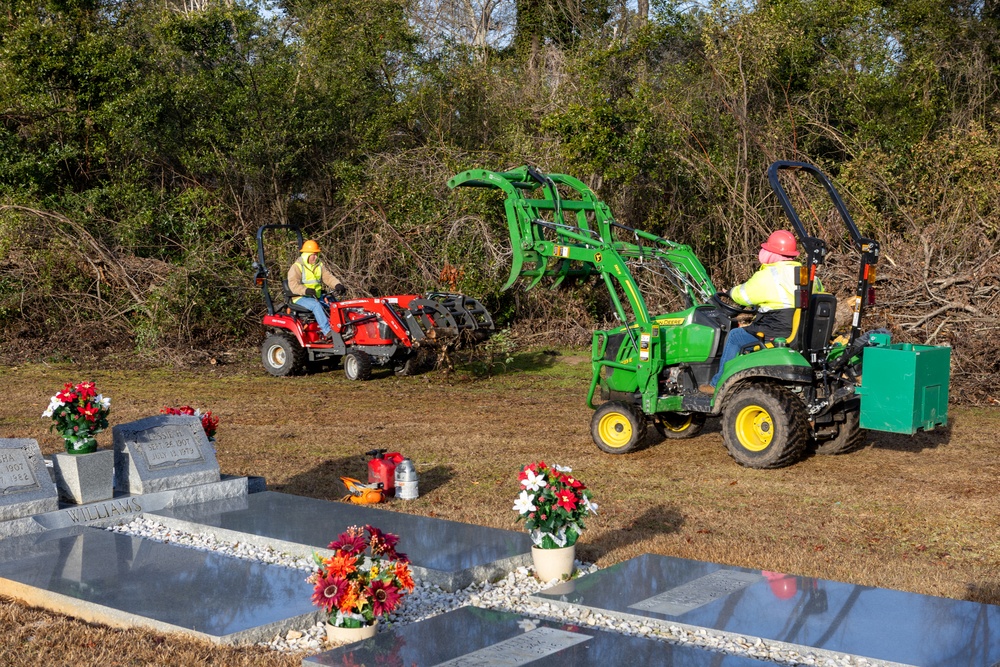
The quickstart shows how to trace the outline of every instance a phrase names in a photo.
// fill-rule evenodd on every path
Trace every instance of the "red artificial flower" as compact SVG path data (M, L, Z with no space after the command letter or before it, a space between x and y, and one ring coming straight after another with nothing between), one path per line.
M347 581L343 578L333 574L330 574L325 577L320 577L315 586L312 600L314 604L323 608L330 613L334 608L338 606L347 589Z
M398 588L380 580L374 580L365 592L371 599L373 607L373 615L378 616L390 613L400 604L401 597Z
M100 408L92 404L86 403L77 408L78 413L85 417L86 420L93 422Z
M560 474L559 481L568 486L574 489L580 489L584 488L583 483L576 479L572 477L565 474Z
M64 403L70 403L76 400L77 394L73 392L70 388L56 394L57 398Z
M97 394L95 383L89 381L83 382L76 385L75 389L79 394L80 398L85 400L95 396Z
M366 545L364 538L360 535L349 532L345 532L340 535L336 541L332 542L328 545L329 549L337 550L349 554L355 555L364 552Z
M569 490L563 490L556 494L558 507L559 506L568 511L573 511L577 506L579 500L573 492Z
M206 411L201 417L201 423L207 437L213 437L219 422L219 418L212 415L211 411Z

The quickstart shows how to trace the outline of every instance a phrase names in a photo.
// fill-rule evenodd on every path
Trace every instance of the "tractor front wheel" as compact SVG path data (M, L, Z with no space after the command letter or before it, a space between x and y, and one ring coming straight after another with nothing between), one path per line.
M684 413L668 412L658 414L651 420L658 433L665 439L686 439L696 436L702 429L706 421L706 415L702 413Z
M343 367L345 375L349 381L361 381L368 380L371 376L371 358L369 354L361 350L351 350L343 357Z
M793 394L781 386L766 384L744 387L729 399L723 410L722 427L724 440L730 455L740 464L747 467L762 469L784 467L796 462L802 455L809 441L807 415L804 404Z
M275 333L267 336L262 346L262 360L265 370L273 376L282 377L290 375L300 371L306 364L306 352L291 335L282 333Z
M815 451L819 454L828 455L844 454L856 451L866 446L866 439L859 425L860 415L859 410L852 410L845 413L846 420L840 424L837 435L833 438L828 440L817 442Z
M624 402L612 401L601 405L595 412L592 419L591 430L594 442L604 452L614 454L624 454L635 450L644 439L646 432L646 421L645 416L638 416L633 408Z

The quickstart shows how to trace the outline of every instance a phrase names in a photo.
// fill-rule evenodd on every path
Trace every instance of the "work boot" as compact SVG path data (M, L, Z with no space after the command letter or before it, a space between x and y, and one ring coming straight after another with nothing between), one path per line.
M699 386L699 391L704 394L714 395L715 391L715 387L710 384L703 384Z

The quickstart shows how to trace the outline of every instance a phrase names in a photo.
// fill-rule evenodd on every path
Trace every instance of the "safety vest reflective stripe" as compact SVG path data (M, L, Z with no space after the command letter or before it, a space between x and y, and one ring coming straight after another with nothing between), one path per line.
M759 312L767 312L795 307L794 295L796 288L795 284L796 270L802 265L793 261L784 261L774 264L764 265L746 282L735 287L730 294L734 300L743 305L757 305Z
M301 262L303 270L302 273L302 283L307 288L314 288L322 285L322 265L321 261L311 266L308 262Z
M769 270L775 284L775 290L772 296L775 302L780 303L782 308L790 308L794 306L794 297L793 299L794 284L786 283L782 278L781 272L777 266L768 266ZM794 274L791 277L794 282ZM784 272L788 275L788 270Z

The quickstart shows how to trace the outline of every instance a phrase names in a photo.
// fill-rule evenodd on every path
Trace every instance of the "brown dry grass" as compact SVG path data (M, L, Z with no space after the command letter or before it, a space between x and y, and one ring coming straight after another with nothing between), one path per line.
M593 490L601 515L590 520L579 555L605 565L648 552L1000 604L1000 505L995 498L1000 469L1000 409L952 408L950 428L912 437L872 434L870 447L845 457L813 457L780 471L741 469L727 456L715 421L695 440L656 443L632 455L618 457L601 454L588 436L590 412L583 403L590 368L578 353L521 355L511 372L485 379L463 371L400 379L380 371L370 383L348 383L338 371L284 379L268 378L254 363L181 372L172 369L94 370L65 366L0 367L5 404L0 416L0 437L36 437L47 455L60 447L41 415L50 394L64 382L95 379L100 390L113 398L112 424L156 414L162 406L190 404L219 414L218 453L223 473L264 475L271 490L336 500L342 493L340 475L365 476L364 450L376 447L396 448L416 460L422 497L409 503L393 502L392 509L504 528L516 528L512 510L518 466L539 458L570 465ZM136 630L112 630L5 602L0 608L0 664L39 664L297 664L297 660L253 649L222 648ZM110 446L110 432L98 437L103 446Z

